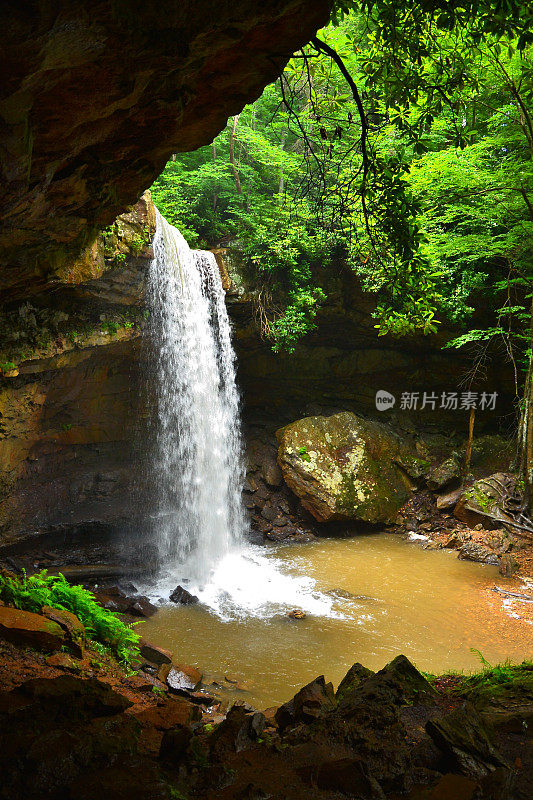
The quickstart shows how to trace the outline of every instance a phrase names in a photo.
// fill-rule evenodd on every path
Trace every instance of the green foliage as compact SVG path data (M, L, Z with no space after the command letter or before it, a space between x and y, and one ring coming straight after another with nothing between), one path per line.
M130 626L126 625L112 612L102 608L96 601L93 594L81 586L69 584L63 575L51 576L45 570L28 577L24 574L21 579L13 579L0 574L0 597L3 601L20 609L39 613L42 607L46 605L69 611L76 615L84 625L88 635L98 643L112 650L123 663L130 664L135 660L139 653L137 646L139 639Z
M311 459L309 455L305 446L303 446L299 448L298 453L303 461L309 462L312 460Z
M114 255L113 260L114 263L116 267L122 267L125 265L126 261L126 254L119 252Z
M129 246L131 251L133 255L138 256L142 250L150 241L150 231L148 226L146 226L141 233L135 235L129 242Z
M478 656L482 665L481 672L461 677L452 691L457 694L469 700L475 704L483 706L495 702L504 703L520 698L524 703L533 701L533 661L525 661L520 664L514 665L508 660L501 664L493 666L485 659L479 650L471 649Z
M480 292L494 319L487 328L463 332L450 346L474 348L502 337L508 353L519 362L526 359L527 298L533 279L533 123L530 110L533 93L531 6L523 3L441 3L339 0L335 5L333 23L287 65L281 84L268 86L261 98L235 118L209 147L175 156L151 189L158 208L196 247L236 242L246 257L257 293L272 298L262 309L269 321L264 327L276 350L292 350L297 340L314 328L317 310L327 294L327 275L347 264L359 277L364 289L376 295L376 326L380 335L435 334L443 317L465 326ZM337 60L322 52L326 48L339 55L352 81L348 83Z
M110 335L115 335L118 331L120 326L118 322L114 321L107 321L102 324L103 330Z

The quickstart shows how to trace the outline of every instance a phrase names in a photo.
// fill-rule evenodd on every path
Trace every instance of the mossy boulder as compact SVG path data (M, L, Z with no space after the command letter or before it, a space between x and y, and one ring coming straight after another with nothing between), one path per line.
M336 692L336 697L337 701L341 701L355 690L368 678L372 676L375 673L358 662L357 661L350 669L340 683Z
M32 647L42 650L52 652L60 650L64 642L64 632L59 624L43 616L31 612L4 606L0 608L0 639L4 639L22 647Z
M487 528L496 528L507 522L513 522L503 507L503 500L505 496L514 493L516 485L516 476L508 473L496 473L485 478L475 481L472 486L466 489L460 497L454 510L454 516L471 527L480 524Z
M413 485L412 479L420 476L423 466L414 445L400 438L386 425L361 418L351 412L342 412L329 417L318 416L301 419L278 431L276 435L279 443L278 460L285 482L300 499L303 505L319 522L332 521L362 521L372 523L389 523L393 521L399 509L408 498Z

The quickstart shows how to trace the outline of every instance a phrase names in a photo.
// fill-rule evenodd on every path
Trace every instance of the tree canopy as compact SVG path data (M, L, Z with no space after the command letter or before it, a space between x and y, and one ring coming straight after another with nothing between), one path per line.
M514 365L517 393L525 386L521 418L522 451L529 449L529 483L533 486L533 376L531 363L533 255L533 3L510 0L361 0L336 0L331 24L291 59L278 82L267 87L260 99L231 119L212 145L191 153L175 155L153 187L154 200L164 214L197 246L237 243L248 265L264 334L272 339L273 349L293 349L297 340L314 326L317 310L328 290L322 277L340 264L358 274L364 289L376 295L375 325L380 335L434 334L444 319L461 324L462 332L447 346L470 347L479 364L495 341ZM491 323L481 330L470 321L476 297L494 314Z
M261 98L232 120L212 144L193 153L177 154L153 187L154 198L164 214L195 244L209 245L236 239L249 262L263 300L266 328L276 347L289 347L310 327L325 290L316 279L315 271L343 257L378 297L377 322L380 333L434 332L440 318L460 319L470 314L472 293L481 288L493 294L498 309L493 331L511 329L516 336L523 336L524 306L531 276L531 250L533 227L533 126L530 111L533 80L529 4L398 3L382 0L372 3L337 2L335 20L290 61L278 84L268 86Z

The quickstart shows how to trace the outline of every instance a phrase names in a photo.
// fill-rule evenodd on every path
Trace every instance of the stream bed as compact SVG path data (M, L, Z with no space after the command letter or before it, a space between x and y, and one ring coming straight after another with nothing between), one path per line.
M270 549L250 546L225 558L208 586L196 588L202 603L188 606L163 605L156 615L136 628L143 637L174 652L175 661L197 665L204 673L204 683L214 680L226 688L228 698L244 701L262 709L288 700L302 686L321 673L336 686L355 661L377 670L399 653L404 653L422 670L437 673L449 670L472 671L480 667L479 656L470 650L475 647L492 665L508 658L515 662L532 656L533 648L533 627L504 613L500 596L489 590L494 586L517 586L500 576L496 567L459 560L455 551L422 549L420 544L395 535L373 534L344 539L323 539L304 545L281 545ZM286 613L294 608L304 609L306 619L291 620ZM242 688L236 691L230 681L237 681Z

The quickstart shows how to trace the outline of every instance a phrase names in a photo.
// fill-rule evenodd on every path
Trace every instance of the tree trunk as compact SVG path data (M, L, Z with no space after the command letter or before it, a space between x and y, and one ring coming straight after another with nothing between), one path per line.
M285 186L284 177L284 172L283 161L282 159L280 166L279 184L278 193L280 196L283 195ZM285 142L286 133L284 129L281 133L280 147L283 153Z
M215 162L217 157L216 146L214 141L213 140L212 147L212 152L213 162ZM215 211L217 206L218 199L218 195L215 191L213 194L213 211Z
M242 190L239 173L236 166L235 159L235 134L240 115L235 115L230 130L229 156L236 187L237 194L242 195Z
M519 445L521 473L524 481L525 493L525 500L530 514L533 513L533 300L532 298L531 313L531 326L530 345L532 349L530 356L529 365L525 381L522 413L519 428Z
M474 426L475 418L475 409L471 407L470 411L469 422L469 430L467 443L466 450L464 470L464 476L465 480L468 475L470 468L471 457L472 453L473 439Z

